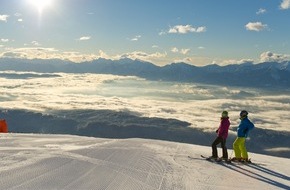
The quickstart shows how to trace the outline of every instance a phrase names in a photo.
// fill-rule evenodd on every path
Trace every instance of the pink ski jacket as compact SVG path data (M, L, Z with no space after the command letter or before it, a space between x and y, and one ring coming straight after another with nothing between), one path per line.
M228 136L228 131L230 126L230 122L228 117L226 118L221 118L221 122L219 127L218 130L218 136L224 138L222 139L226 139Z

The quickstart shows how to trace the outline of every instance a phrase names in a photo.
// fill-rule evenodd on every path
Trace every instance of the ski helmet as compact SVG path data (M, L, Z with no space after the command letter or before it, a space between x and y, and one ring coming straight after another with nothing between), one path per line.
M244 110L240 112L240 117L242 118L247 116L248 114L249 113L245 110Z

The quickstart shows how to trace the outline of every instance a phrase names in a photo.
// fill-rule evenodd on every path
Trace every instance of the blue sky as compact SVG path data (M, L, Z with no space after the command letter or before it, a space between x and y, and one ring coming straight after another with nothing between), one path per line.
M66 59L78 62L100 58L119 59L124 57L149 61L158 65L162 65L181 61L196 65L204 65L216 63L221 65L246 62L259 62L271 60L279 61L290 60L290 0L271 1L263 0L242 0L238 1L228 0L217 1L201 0L38 0L38 6L35 0L0 0L0 57L33 58L55 58Z

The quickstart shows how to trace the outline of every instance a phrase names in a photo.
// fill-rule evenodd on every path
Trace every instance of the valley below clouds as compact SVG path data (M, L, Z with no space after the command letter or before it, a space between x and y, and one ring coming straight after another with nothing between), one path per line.
M251 132L248 142L250 151L285 157L290 157L289 141L290 127L289 129L290 91L262 89L207 85L194 83L189 83L158 81L152 81L133 76L126 76L91 74L46 73L4 71L0 73L0 106L1 110L0 117L7 120L10 132L69 134L111 138L149 138L205 145L210 146L211 142L215 136L215 130L219 127L220 113L224 110L228 110L231 122L230 136L228 142L229 149L235 137L235 130L239 123L239 112L244 109L249 111L249 118L256 124L256 129Z

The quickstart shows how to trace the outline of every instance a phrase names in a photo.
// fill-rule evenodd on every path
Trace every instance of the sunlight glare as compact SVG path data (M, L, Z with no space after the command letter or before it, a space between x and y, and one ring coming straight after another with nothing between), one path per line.
M31 5L35 6L38 10L39 12L43 12L41 11L46 7L51 6L53 0L28 0Z

